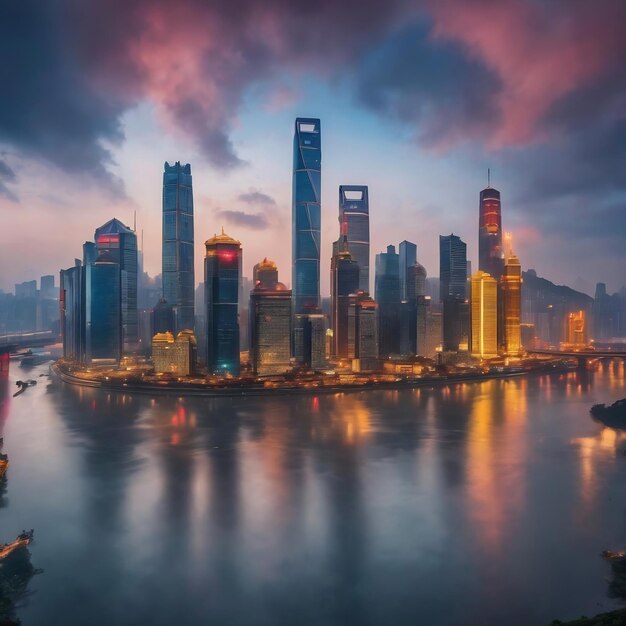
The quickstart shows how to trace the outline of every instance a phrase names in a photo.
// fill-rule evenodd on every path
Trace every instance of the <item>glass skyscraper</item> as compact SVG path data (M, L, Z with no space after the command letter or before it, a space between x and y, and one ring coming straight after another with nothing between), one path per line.
M86 324L86 358L87 362L108 361L119 361L122 353L122 290L120 266L111 253L105 251L100 253L95 262L90 264L85 268Z
M333 256L331 265L332 277L331 283L332 287L332 318L333 340L333 355L342 358L349 357L348 324L348 314L350 302L350 295L359 291L360 275L360 266L353 258L349 250L345 234L344 237L344 249Z
M402 297L404 300L408 299L407 282L407 276L409 268L415 265L417 261L417 247L414 243L404 240L399 245L400 280Z
M298 314L317 311L320 303L320 257L321 211L320 199L321 185L321 127L319 119L309 118L297 118L295 122L292 200L292 283L294 302L294 312Z
M340 185L339 190L339 220L341 227L341 234L347 237L348 248L353 260L359 264L359 290L370 294L370 278L369 274L370 256L369 196L367 186L359 185ZM335 244L335 247L342 247L342 236Z
M239 281L242 250L240 242L227 235L223 232L206 241L205 274L206 322L206 359L209 372L216 374L230 374L238 377L240 371L240 333L238 311Z
M447 236L440 236L440 297L443 307L443 351L457 351L462 343L466 345L469 339L469 307L467 301L467 267L466 244L457 236L452 234Z
M386 252L376 255L375 294L375 299L378 305L378 329L379 353L382 358L400 352L400 336L399 332L401 307L401 298L399 256L395 250L395 246L389 245Z
M94 254L109 253L118 266L120 272L121 306L122 339L125 350L131 349L138 342L138 322L137 299L138 271L137 238L135 232L127 227L120 220L114 218L97 229L94 235L96 250L85 244L83 248L86 266L90 265Z
M480 192L479 213L479 270L489 273L498 282L502 274L504 267L502 240L501 201L500 192L489 186Z
M191 165L178 162L172 165L165 161L163 179L162 263L163 296L168 303L175 307L177 330L194 330L194 222Z

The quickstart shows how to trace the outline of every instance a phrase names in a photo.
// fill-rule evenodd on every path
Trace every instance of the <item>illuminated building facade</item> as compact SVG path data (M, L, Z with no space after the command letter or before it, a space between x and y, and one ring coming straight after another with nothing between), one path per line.
M488 273L499 282L504 268L502 236L501 205L500 191L489 186L480 192L479 211L479 270Z
M85 358L88 363L101 362L119 362L122 355L122 286L120 266L110 253L105 251L99 254L95 262L85 266Z
M173 165L165 162L163 175L162 222L162 266L163 298L175 308L177 330L194 329L194 287L194 217L191 166L177 162Z
M395 250L395 246L389 245L386 252L376 255L375 298L378 305L378 324L379 356L384 357L400 352L400 336L399 332L401 309L401 293L399 256Z
M359 264L353 258L348 248L347 236L345 234L342 249L335 254L331 262L332 310L333 349L331 354L342 359L348 357L348 312L351 294L355 294L359 289L361 277Z
M479 270L471 277L471 355L483 359L494 358L498 356L498 334L497 319L498 315L497 300L498 284L496 280L487 273Z
M120 221L114 218L96 230L94 237L96 250L94 254L108 253L118 265L120 272L122 324L122 339L125 350L129 350L136 346L138 339L138 320L137 297L138 271L137 238L135 233ZM93 250L86 250L85 255L91 257ZM85 264L89 266L89 261Z
M290 369L292 325L292 292L286 288L283 283L278 282L278 272L275 264L265 258L262 263L255 266L255 279L256 285L250 294L250 358L254 373L260 376L284 373ZM265 267L268 271L258 276L256 269L261 266Z
M574 347L583 347L587 345L587 328L585 310L578 310L580 311L570 312L567 317L566 338L566 343Z
M156 333L152 339L152 357L155 373L170 373L180 377L192 374L195 368L196 358L196 339L192 331L187 330L179 332L175 339L172 332Z
M455 352L463 348L467 349L469 338L469 307L467 301L467 263L466 244L458 236L452 235L440 236L440 298L443 308L443 350Z
M501 278L501 286L502 308L504 324L504 353L510 356L519 354L522 348L521 333L521 292L522 278L521 265L519 259L514 255L510 255L506 260L503 274Z
M366 293L370 293L370 273L369 269L370 249L369 199L367 186L357 185L340 185L339 190L339 221L342 227L342 234L347 237L348 248L354 261L359 265L359 280L358 289ZM334 246L342 247L343 242L341 238ZM333 254L339 251L334 249Z
M401 298L404 300L409 300L408 275L409 269L417 263L417 247L414 243L404 240L399 245L399 255L400 277Z
M321 211L320 199L321 187L321 127L319 119L305 118L297 118L295 122L292 203L292 283L295 313L300 314L318 310L320 302L320 257Z
M240 372L240 340L238 310L239 281L242 250L240 242L227 235L223 230L221 234L215 236L206 241L205 275L206 329L206 361L209 372L215 374L229 374L237 377Z

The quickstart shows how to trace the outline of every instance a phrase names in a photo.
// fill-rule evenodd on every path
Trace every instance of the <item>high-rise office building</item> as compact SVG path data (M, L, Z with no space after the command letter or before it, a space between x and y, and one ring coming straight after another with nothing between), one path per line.
M497 281L487 273L479 270L471 277L471 352L473 356L483 359L494 358L498 355L497 297L498 285Z
M294 358L297 363L306 367L312 370L323 370L326 366L326 337L325 318L322 313L308 313L294 315L294 339L293 346Z
M389 245L386 252L376 255L375 298L378 305L378 327L379 355L384 358L392 354L398 354L400 350L400 336L398 331L400 323L401 296L399 256L395 251L395 246Z
M500 192L489 185L480 192L479 213L479 270L489 273L498 282L503 272L504 265L501 212L501 201Z
M522 280L521 265L519 260L515 255L511 254L505 261L504 271L501 280L501 290L504 325L504 346L505 354L510 355L516 355L520 353L522 345L521 338L521 292Z
M193 331L195 322L194 315L194 216L191 165L178 162L172 165L165 161L163 179L163 195L162 204L163 208L162 235L162 268L163 298L175 308L177 330L189 329Z
M205 242L206 249L205 264L206 333L206 361L209 372L216 374L230 374L237 377L240 372L240 341L238 311L239 281L242 250L240 242L227 235L222 229L222 234L217 234Z
M431 297L424 295L418 295L415 300L416 316L416 337L415 341L416 345L415 354L423 356L433 356L426 353L427 345L427 319L428 315L431 310Z
M408 270L417 263L417 247L414 243L404 240L399 245L399 256L400 276L401 296L403 300L409 300L408 289Z
M255 374L260 376L284 373L290 369L292 325L292 292L286 288L283 283L278 282L278 273L275 263L265 259L262 263L255 265L255 279L256 285L250 294L250 360ZM267 271L257 274L256 269L260 267L266 267Z
M356 294L351 294L348 310L348 358L352 359L352 370L361 372L370 371L377 369L378 361L378 336L377 303L365 293L359 290Z
M332 312L333 348L332 352L334 356L341 358L348 358L348 314L350 295L355 293L359 290L360 278L360 266L353 258L348 248L347 235L343 235L343 249L334 254L331 262Z
M370 277L369 273L370 259L370 236L368 187L360 185L340 185L339 190L339 219L342 235L346 235L348 247L353 260L359 265L359 282L358 289L366 293L370 293ZM333 254L339 250L334 249L343 247L343 236L334 245Z
M587 343L587 336L586 317L584 309L579 311L571 312L567 315L566 326L566 343L575 347L584 347Z
M307 118L297 118L295 122L292 200L292 284L295 314L318 311L320 303L320 248L321 226L321 127L319 119Z
M410 266L407 271L406 294L406 300L413 301L418 297L427 295L426 291L427 287L426 284L427 272L423 265L416 263Z
M455 352L463 348L467 349L467 345L469 338L469 307L467 301L467 265L466 244L457 236L452 234L447 236L440 236L440 297L443 307L443 350Z
M119 362L122 354L123 333L122 328L122 277L120 269L120 265L111 253L107 251L102 251L95 262L88 265L85 269L85 354L86 361L90 363L97 362Z
M64 358L82 363L85 359L85 299L84 294L85 286L84 267L77 258L74 266L60 272L60 326L62 338Z
M122 321L122 338L124 349L128 350L136 346L138 339L138 320L137 297L138 274L137 251L137 239L136 234L116 218L110 220L102 226L96 229L94 237L96 252L99 257L104 253L108 253L118 265L120 272L121 303ZM88 245L84 250L85 257L93 258L94 250ZM86 263L88 267L92 263Z
M262 261L254 265L253 270L253 288L260 287L268 289L273 289L278 281L278 270L275 262L274 262L265 258Z
M152 311L152 334L160 334L168 332L173 334L175 331L175 314L173 306L167 302L163 297L159 301Z

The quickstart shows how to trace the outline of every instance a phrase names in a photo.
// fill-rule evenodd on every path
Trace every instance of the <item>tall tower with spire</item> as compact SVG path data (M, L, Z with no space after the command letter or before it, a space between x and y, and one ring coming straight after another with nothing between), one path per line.
M478 269L488 273L498 281L501 277L504 265L502 235L501 202L500 192L490 185L490 170L488 170L488 186L480 192L479 209L479 265Z

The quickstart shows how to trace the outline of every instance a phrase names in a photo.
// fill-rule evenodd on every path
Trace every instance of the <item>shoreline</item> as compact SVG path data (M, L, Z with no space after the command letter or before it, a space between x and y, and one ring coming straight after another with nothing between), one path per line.
M373 391L389 391L472 383L481 383L491 380L516 378L532 374L552 372L563 373L571 370L564 367L553 367L549 370L544 366L522 371L508 372L498 372L476 375L462 375L445 377L421 378L397 381L384 381L356 385L346 384L312 387L226 387L212 388L207 385L190 384L173 382L166 385L147 383L120 383L115 381L87 380L74 376L64 370L56 361L50 367L50 372L62 382L70 385L93 388L125 394L164 395L180 395L199 397L232 397L290 395L324 395Z

